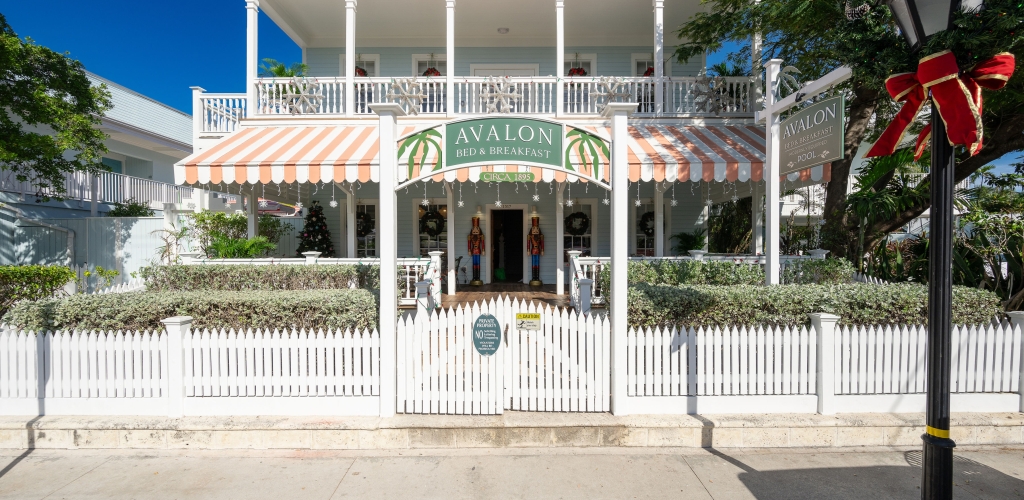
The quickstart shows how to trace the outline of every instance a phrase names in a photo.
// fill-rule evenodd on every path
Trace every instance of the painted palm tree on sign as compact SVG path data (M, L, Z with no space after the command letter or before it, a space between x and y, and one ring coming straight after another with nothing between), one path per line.
M584 169L591 167L592 177L596 179L601 179L601 156L598 151L602 152L605 158L610 158L610 153L606 142L599 137L578 128L574 128L566 134L566 138L569 142L565 151L564 166L566 170L575 172L577 171L571 160L571 152L575 151L580 161L580 166Z
M397 154L400 159L408 150L408 178L412 179L416 177L416 168L418 164L419 171L422 171L431 151L436 151L436 154L431 171L437 171L441 169L443 165L443 152L439 142L441 139L441 133L435 128L431 128L408 137L400 144Z

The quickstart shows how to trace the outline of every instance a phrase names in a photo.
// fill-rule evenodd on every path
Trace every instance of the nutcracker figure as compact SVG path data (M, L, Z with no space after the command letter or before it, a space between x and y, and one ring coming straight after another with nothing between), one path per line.
M527 249L531 256L532 276L530 283L531 286L541 286L540 273L540 256L544 254L544 237L539 228L539 217L535 216L532 219L532 226L529 234L527 238Z
M472 217L472 228L468 238L468 250L472 257L472 268L473 278L470 284L474 286L479 286L483 284L480 278L480 263L481 257L485 252L485 239L479 225L480 217Z

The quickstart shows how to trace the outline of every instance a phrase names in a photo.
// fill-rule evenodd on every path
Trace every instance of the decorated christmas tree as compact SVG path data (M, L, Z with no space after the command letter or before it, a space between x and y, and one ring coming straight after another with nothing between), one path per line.
M304 220L304 226L302 232L298 237L301 240L297 250L297 256L301 257L303 252L316 251L322 252L320 257L331 258L335 257L335 252L328 227L323 212L323 208L317 201L313 201Z

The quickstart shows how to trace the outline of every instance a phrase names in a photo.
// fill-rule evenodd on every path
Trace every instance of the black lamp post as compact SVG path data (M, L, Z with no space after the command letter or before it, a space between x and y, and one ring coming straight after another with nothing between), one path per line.
M923 456L922 499L953 499L953 449L956 443L949 438L951 345L952 259L954 178L955 158L953 149L946 137L946 127L933 103L931 116L932 160L930 175L931 202L929 226L930 234L929 261L928 338L926 416L926 432L923 436ZM929 36L952 28L953 17L959 10L974 10L982 7L982 0L886 0L906 40L914 52L918 52Z

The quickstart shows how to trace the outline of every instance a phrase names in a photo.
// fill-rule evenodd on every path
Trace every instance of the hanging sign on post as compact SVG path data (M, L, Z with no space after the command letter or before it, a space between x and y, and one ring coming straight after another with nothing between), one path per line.
M489 356L496 353L501 343L502 331L500 323L494 315L486 314L481 314L475 321L473 327L473 340L474 346L478 353L484 356Z
M845 119L844 115L845 105L843 95L819 101L794 113L780 124L780 176L840 159L844 156Z
M538 313L516 313L516 326L518 330L536 331L541 330L541 315Z

